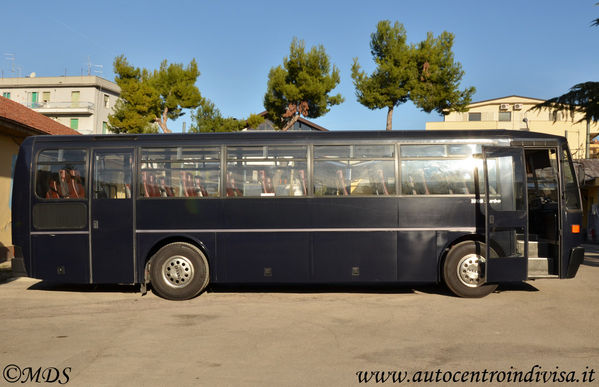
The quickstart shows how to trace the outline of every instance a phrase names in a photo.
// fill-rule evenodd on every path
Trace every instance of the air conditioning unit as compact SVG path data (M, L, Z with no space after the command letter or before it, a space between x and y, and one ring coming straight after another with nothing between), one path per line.
M508 110L509 108L509 104L500 104L500 110Z
M522 110L523 106L523 104L514 104L513 107L514 110Z

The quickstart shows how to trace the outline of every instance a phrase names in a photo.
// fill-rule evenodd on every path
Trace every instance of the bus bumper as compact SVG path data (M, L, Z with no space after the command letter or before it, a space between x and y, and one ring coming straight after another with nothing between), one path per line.
M584 253L585 251L583 247L577 247L572 249L570 256L566 278L574 278L577 272L580 265L584 259Z

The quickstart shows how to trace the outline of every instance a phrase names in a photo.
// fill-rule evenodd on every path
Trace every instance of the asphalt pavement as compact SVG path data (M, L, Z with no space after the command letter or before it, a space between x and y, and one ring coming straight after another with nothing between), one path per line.
M549 279L502 287L496 292L482 299L462 299L453 296L442 287L399 287L355 288L340 287L238 288L216 288L190 301L166 301L150 293L142 297L134 286L64 286L23 278L8 280L0 285L0 384L64 384L76 386L162 386L167 385L190 386L339 386L373 384L389 384L403 376L404 385L560 385L572 379L571 385L598 385L599 359L599 245L588 245L588 252L576 278L567 280Z

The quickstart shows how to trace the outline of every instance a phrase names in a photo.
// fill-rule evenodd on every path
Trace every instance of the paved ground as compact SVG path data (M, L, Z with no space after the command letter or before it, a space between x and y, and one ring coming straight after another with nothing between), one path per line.
M506 287L483 299L462 299L453 297L440 288L389 288L373 289L324 288L250 289L217 289L190 301L180 302L165 301L151 294L142 297L130 287L57 287L26 278L11 280L0 285L0 353L1 385L8 379L19 382L31 379L29 374L41 367L40 376L78 386L99 385L257 385L359 385L357 371L408 371L410 379L419 376L414 372L429 370L441 377L451 370L458 381L469 381L472 375L462 378L466 372L503 371L504 382L510 379L508 372L558 371L547 385L557 385L560 377L589 378L592 369L596 381L580 385L599 385L599 250L593 247L575 280L541 280L518 286ZM542 373L531 374L538 382L542 381Z

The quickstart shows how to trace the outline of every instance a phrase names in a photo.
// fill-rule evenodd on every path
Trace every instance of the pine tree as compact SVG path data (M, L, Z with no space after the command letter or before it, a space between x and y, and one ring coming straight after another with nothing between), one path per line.
M221 132L234 132L239 131L245 128L254 128L264 122L264 117L252 113L247 119L237 119L233 117L223 117L219 109L209 100L204 100L192 116L193 123L190 128L190 132L198 133Z
M165 134L172 132L167 126L167 119L176 119L184 114L183 109L195 108L201 104L202 97L195 83L200 74L197 68L197 64L194 59L185 69L182 64L168 64L166 60L162 62L159 70L150 71L146 69L137 68L129 64L124 55L119 55L114 62L115 81L121 89L121 96L115 107L114 113L109 116L110 130L116 133L136 133L157 132L157 124Z
M198 107L202 102L202 97L195 83L200 74L194 58L185 69L182 64L168 64L166 60L162 62L159 70L155 70L151 79L151 84L158 92L160 96L160 113L155 120L165 133L171 132L167 126L167 119L176 119L184 115L183 108L192 109Z
M373 73L368 75L362 70L356 57L352 66L352 76L356 90L357 101L370 109L388 108L386 129L391 131L394 108L410 100L419 108L427 112L436 111L444 115L451 110L463 111L470 102L475 89L471 87L461 91L458 88L464 73L459 62L455 62L452 49L454 35L445 31L436 39L431 32L427 35L427 39L416 45L407 43L406 31L403 25L397 22L392 25L389 20L378 22L376 32L372 33L370 46L373 59L377 66Z
M264 105L270 118L284 130L288 129L298 120L301 115L312 118L317 118L327 113L332 106L342 103L344 99L340 94L328 95L340 82L339 69L333 65L331 70L330 60L323 46L313 47L307 53L304 41L294 38L290 46L290 55L283 60L283 65L271 68L268 78L267 91L264 97Z
M157 132L157 128L154 123L156 116L155 112L160 109L158 92L149 84L149 75L147 71L131 66L127 61L125 57L121 55L114 60L114 70L116 74L115 81L121 89L121 94L115 105L114 113L108 116L110 130L115 133L153 133Z

